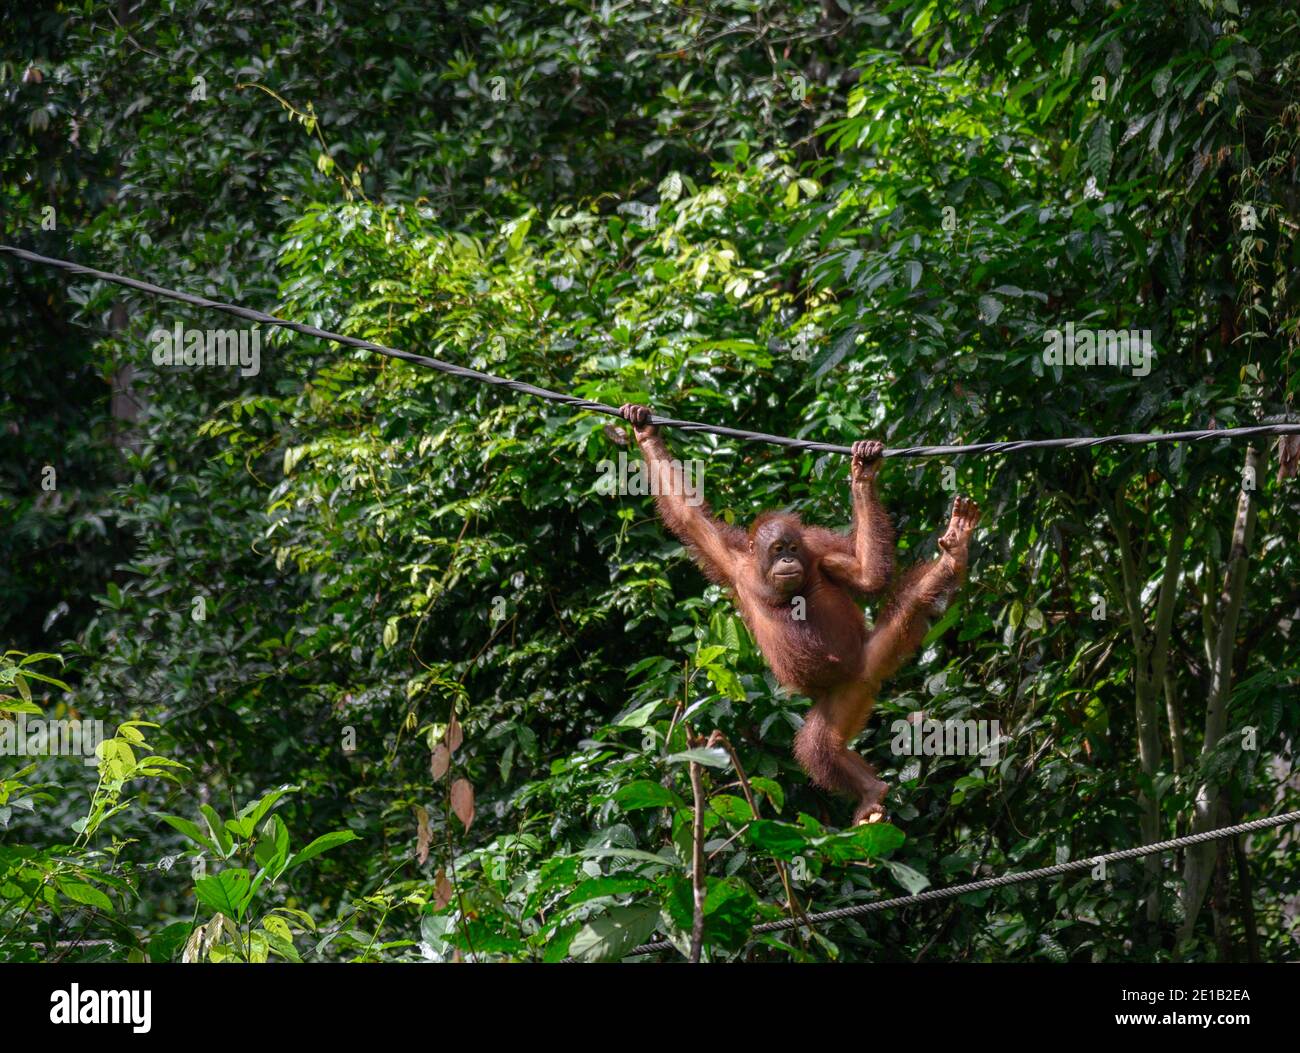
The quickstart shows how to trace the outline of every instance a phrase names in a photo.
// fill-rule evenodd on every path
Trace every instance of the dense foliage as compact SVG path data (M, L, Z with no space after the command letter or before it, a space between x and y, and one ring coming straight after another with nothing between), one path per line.
M0 765L0 958L404 960L614 958L658 932L685 950L691 927L692 762L705 769L705 954L716 958L1040 960L1295 959L1300 868L1276 831L1195 852L790 934L752 935L755 922L833 907L1055 862L1296 807L1300 491L1277 472L1276 442L1207 443L887 462L882 479L906 560L928 557L956 489L986 508L970 583L884 697L859 745L893 786L890 824L848 829L849 805L811 788L789 755L807 701L780 692L722 591L707 584L656 520L650 498L605 491L604 464L630 452L608 419L264 327L260 372L156 366L153 330L228 324L214 314L8 261L0 363L0 617L10 653L0 665L0 711L104 721L111 732L97 770L64 757ZM1184 2L966 3L467 4L167 1L131 11L62 2L13 13L0 60L0 240L606 403L643 401L677 417L836 442L876 435L892 446L1226 426L1287 414L1297 399L1300 17L1291 5ZM848 519L845 460L672 432L674 449L705 461L709 502L731 522L780 505L834 526ZM892 755L890 725L911 715L1000 722L1000 761ZM1150 371L1045 363L1045 333L1068 326L1150 331Z

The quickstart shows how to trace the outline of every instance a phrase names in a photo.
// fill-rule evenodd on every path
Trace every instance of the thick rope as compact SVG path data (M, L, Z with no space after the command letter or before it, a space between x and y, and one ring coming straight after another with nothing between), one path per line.
M253 309L229 304L2 244L0 250L23 260L60 269L203 308L215 310L264 325L288 329L298 333L406 361L454 376L474 380L587 411L620 417L618 408L425 356L275 317ZM934 456L1007 453L1033 449L1073 449L1100 446L1233 439L1275 434L1300 434L1300 423L1274 423L1233 428L1161 433L1136 433L1037 440L1021 440L960 445L911 446L884 450L883 456L913 458ZM852 447L652 415L651 423L690 432L704 432L734 439L771 444L802 451L851 455Z
M1204 842L1289 824L1300 822L1300 810L1147 845L1036 869L923 892L919 894L875 901L808 915L802 918L789 918L757 925L751 930L755 934L780 931L807 925L813 925L903 907L943 900L970 893L1018 884L1092 868L1099 864L1123 861L1168 851ZM675 949L671 941L658 941L641 945L627 953L631 956Z

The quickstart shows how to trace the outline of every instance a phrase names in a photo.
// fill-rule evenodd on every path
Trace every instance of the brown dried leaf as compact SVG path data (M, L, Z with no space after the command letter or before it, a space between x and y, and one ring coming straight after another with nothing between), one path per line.
M474 789L468 780L460 778L453 783L451 789L451 805L453 811L467 830L471 827L474 817Z
M431 772L434 779L441 779L448 771L450 764L450 752L445 744L439 743L433 750L431 754Z
M463 731L459 722L455 714L453 712L450 724L446 733L444 740L452 754L459 748L463 741Z
M450 903L454 892L453 887L446 874L445 869L440 868L435 879L434 894L435 909L442 910Z
M432 835L429 823L429 816L427 810L422 806L417 805L413 807L417 820L417 845L416 852L418 864L424 864L428 858Z

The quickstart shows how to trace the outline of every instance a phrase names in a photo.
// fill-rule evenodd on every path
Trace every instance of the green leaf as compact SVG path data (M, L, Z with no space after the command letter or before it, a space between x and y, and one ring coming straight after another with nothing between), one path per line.
M676 763L693 762L706 766L716 768L726 768L730 762L730 758L726 750L719 747L690 749L673 754L665 758L666 763Z
M18 664L20 668L39 661L56 660L62 668L65 664L63 657L57 653L43 652L34 652L26 655Z
M860 329L856 324L840 334L823 353L819 353L813 360L812 378L819 378L835 368L853 348Z
M742 798L737 796L724 794L715 796L709 800L710 807L727 821L738 824L751 821L754 817L748 802Z
M210 805L202 804L199 809L206 821L213 841L219 848L222 855L227 857L232 853L233 842L217 812Z
M731 950L739 949L749 940L753 924L757 920L758 900L752 889L741 879L735 876L726 878L711 877L706 880L703 906L705 942L711 946L716 945ZM685 876L674 879L665 901L665 912L680 931L689 932L693 924L694 912L694 892L691 880Z
M746 830L744 836L746 841L756 848L782 859L789 860L802 853L809 847L809 839L803 830L791 824L773 820L760 820L753 822Z
M655 711L662 705L662 701L654 701L637 708L616 722L615 726L624 727L640 728L646 725Z
M705 936L711 944L718 944L729 950L737 950L748 941L753 925L757 919L759 901L753 890L741 878L734 877L711 879L706 883L706 893L703 908L705 919Z
M963 613L963 608L961 604L953 603L940 619L934 624L926 634L922 642L922 648L926 647L939 638L954 624L960 619Z
M260 932L270 948L283 958L291 962L300 963L302 959L293 942L291 932L283 920L275 916L269 916L263 920L264 927Z
M290 870L322 853L360 838L354 831L346 830L328 833L317 838L292 857L285 869Z
M254 859L264 870L269 871L272 880L283 871L288 856L289 844L289 834L287 828L279 815L272 815L263 826L263 837L259 838L254 849Z
M299 788L294 786L285 785L269 792L261 798L247 804L239 811L237 819L228 821L224 824L226 829L236 836L246 839L250 837L260 821L274 804L284 795Z
M179 959L181 951L193 930L193 922L183 921L169 924L149 939L148 954L150 962L159 963L171 962Z
M573 938L569 946L569 954L580 961L589 962L616 961L640 944L646 942L658 925L660 909L656 906L639 905L613 908L609 912L586 923Z
M73 881L63 878L58 878L57 884L60 891L69 899L77 903L93 907L106 912L112 913L114 909L111 901L106 894L88 883Z
M742 701L747 697L744 688L739 678L732 670L721 665L711 664L706 667L707 678L720 694L734 701Z
M28 678L47 683L56 686L65 691L71 691L71 689L67 684L60 680L29 669L23 671L20 675L18 682L21 687L22 682L22 678Z
M195 883L195 893L200 902L216 913L220 913L235 921L241 921L251 895L251 876L245 868L223 870L220 874L199 878Z
M216 851L214 844L209 838L205 836L199 826L195 823L182 817L167 814L155 813L162 820L184 835L210 851Z
M570 905L577 905L594 899L629 893L646 891L655 888L654 881L648 878L634 877L600 877L584 881L565 898Z
M882 862L910 895L915 895L927 888L932 883L925 875L905 864L885 858Z
M781 785L773 779L761 776L753 776L750 780L752 789L765 794L779 813L784 807L784 791Z
M1088 151L1089 167L1099 186L1106 186L1113 157L1111 141L1111 124L1106 118L1100 117L1096 120L1088 142Z
M704 666L708 664L726 653L726 648L721 645L708 645L698 648L695 658L695 663L699 666Z
M905 837L901 830L891 824L881 822L862 825L813 841L814 850L829 862L843 864L878 857L904 843Z
M637 849L614 847L598 847L580 850L576 855L585 858L613 858L617 860L625 860L647 862L664 866L670 866L674 862L670 859Z
M1003 303L994 296L986 294L978 298L979 309L981 320L990 325L995 324L1003 311Z
M614 801L625 810L662 807L679 808L685 807L684 802L676 793L656 782L648 780L639 780L622 787L614 794Z

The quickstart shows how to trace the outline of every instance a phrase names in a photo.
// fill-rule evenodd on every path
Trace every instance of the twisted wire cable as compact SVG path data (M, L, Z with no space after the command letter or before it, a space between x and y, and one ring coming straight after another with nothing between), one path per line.
M815 925L892 909L944 900L966 894L1019 884L1093 868L1099 864L1124 861L1236 835L1300 822L1300 810L1145 845L1044 867L942 888L927 890L917 894L863 903L795 918L787 918L757 925L751 930L755 934L781 931L808 925ZM646 954L673 949L674 945L666 940L643 944L628 952L628 956Z
M619 408L437 359L278 317L257 310L159 286L149 282L51 257L0 243L0 251L19 259L127 287L147 294L221 312L264 325L287 329L304 335L380 354L455 376L510 390L581 410L621 417ZM1226 440L1277 434L1300 434L1300 423L1278 422L1231 428L1159 433L1134 433L950 445L922 445L885 449L883 457L915 458L941 456L1000 454L1039 449L1076 449L1115 445ZM852 447L661 416L651 415L652 424L688 432L703 432L743 441L771 444L800 451L851 455Z

